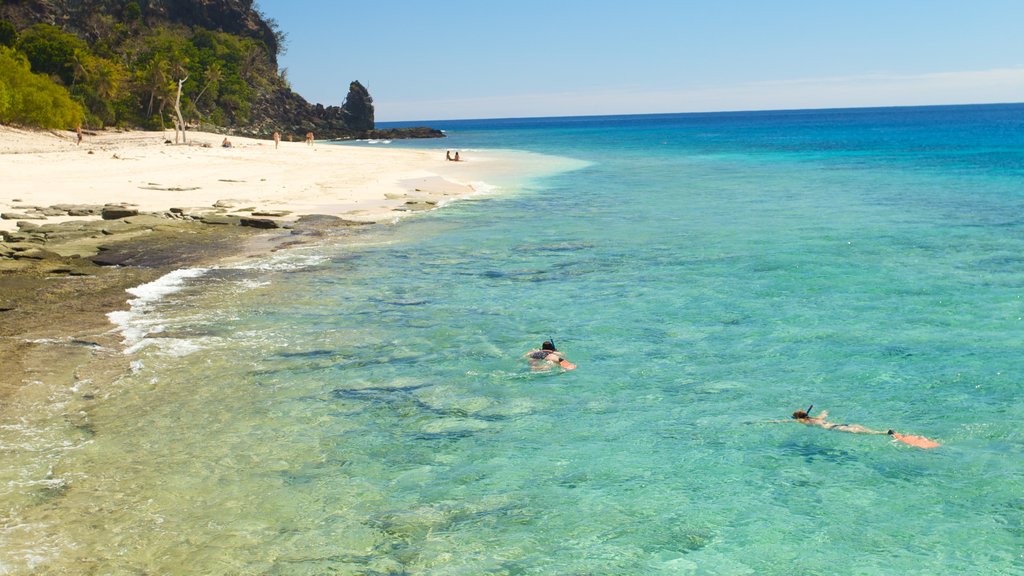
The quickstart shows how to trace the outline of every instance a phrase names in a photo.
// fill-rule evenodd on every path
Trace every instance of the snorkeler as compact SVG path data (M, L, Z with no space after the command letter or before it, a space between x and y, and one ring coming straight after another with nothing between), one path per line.
M854 433L882 435L888 433L884 431L873 430L860 425L840 424L832 423L826 421L828 414L827 410L821 412L819 416L814 417L810 416L810 412L813 408L813 404L806 410L798 410L792 413L792 419L803 424L821 427L825 429Z
M531 367L534 371L547 370L557 365L566 370L573 370L577 366L567 361L562 353L557 350L552 339L547 341L543 342L541 348L529 351L523 357L529 359Z
M839 424L827 422L828 411L821 411L819 416L811 417L810 413L813 408L813 404L806 409L793 412L791 420L780 420L774 422L790 422L794 421L802 424L821 427L825 429L852 433L882 435L890 435L895 439L908 445L925 449L938 447L942 445L925 437L898 433L891 429L885 431L873 430L857 424Z

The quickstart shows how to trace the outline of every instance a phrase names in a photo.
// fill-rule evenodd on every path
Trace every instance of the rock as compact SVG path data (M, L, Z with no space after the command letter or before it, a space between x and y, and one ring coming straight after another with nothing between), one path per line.
M170 213L178 216L184 219L201 219L204 217L220 214L219 210L211 208L199 208L191 207L189 208L171 208Z
M436 207L436 202L424 201L407 201L404 205L394 209L400 211L423 211L432 209Z
M101 216L103 220L116 220L133 216L137 216L139 213L138 209L129 208L122 206L106 206L102 208Z
M138 215L125 218L124 221L130 225L148 227L154 227L167 224L167 219L159 215L151 214L138 214Z
M358 226L372 225L375 222L364 222L348 220L332 215L313 214L302 216L289 225L292 230L292 235L315 236L319 236L323 235L325 230Z
M348 94L341 110L342 119L348 128L357 132L365 132L374 129L374 110L373 101L367 89L357 81L352 81L350 85Z
M269 218L241 218L238 225L262 229L274 229L280 227L278 222Z
M87 216L100 215L103 207L98 205L59 204L58 204L51 207L51 208L64 211L68 216Z
M199 218L200 221L205 224L216 225L239 225L241 217L215 214L208 214L210 215L205 215Z
M252 216L273 217L284 217L292 213L286 210L257 210L251 212Z
M295 223L297 225L312 227L331 228L357 226L367 225L372 223L349 220L344 219L337 216L318 214L312 214L308 215L304 215L298 218Z
M57 259L63 258L58 254L51 251L36 247L34 247L29 249L15 252L14 257L22 259L44 260Z
M48 242L63 242L85 238L95 237L99 235L97 232L89 230L79 230L70 229L66 230L45 233L45 237Z
M0 219L9 220L45 220L46 216L39 214L30 214L16 213L6 212L4 213L0 213Z

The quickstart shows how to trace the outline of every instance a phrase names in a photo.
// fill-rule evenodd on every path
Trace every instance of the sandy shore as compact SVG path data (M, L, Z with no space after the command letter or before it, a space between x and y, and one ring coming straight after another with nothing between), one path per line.
M255 256L316 236L318 227L345 228L353 223L388 222L474 192L474 187L457 179L471 163L446 162L443 155L428 151L281 142L277 149L272 142L231 136L231 148L221 147L222 135L190 132L188 145L172 145L174 132L107 132L87 134L80 145L72 132L35 132L0 126L0 235L0 357L4 358L0 379L0 409L17 411L44 401L55 387L101 386L126 368L119 337L105 314L126 307L128 288L151 281L176 268L210 264L223 259ZM301 218L306 215L327 215L332 218ZM124 214L109 212L113 204Z
M38 209L60 204L127 205L144 212L162 212L171 209L202 211L218 207L240 215L264 214L288 220L303 214L328 214L361 221L383 221L405 214L404 206L420 207L474 192L472 185L457 181L457 164L447 162L434 151L347 147L321 143L282 142L276 150L273 142L231 136L231 148L223 148L221 135L196 132L188 133L189 145L172 145L174 132L104 132L85 136L80 146L72 132L32 132L0 126L0 172L5 176L0 196L0 230L14 230L19 219L39 223L69 220L77 217L40 214Z

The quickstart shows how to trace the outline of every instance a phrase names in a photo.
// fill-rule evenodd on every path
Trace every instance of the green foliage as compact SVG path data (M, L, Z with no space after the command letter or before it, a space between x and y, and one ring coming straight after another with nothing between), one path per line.
M18 36L17 30L11 22L4 20L0 20L0 46L14 47L16 44Z
M123 20L128 23L133 23L141 20L141 9L138 3L134 1L132 1L125 5L122 14Z
M84 116L82 107L76 102L72 100L66 89L50 80L46 75L32 73L27 58L8 47L0 46L0 123L12 123L45 128L58 128L69 129L80 125Z
M84 41L71 34L66 33L54 26L46 24L36 24L21 32L17 45L18 50L27 56L33 71L39 73L57 76L66 86L70 86L76 79L76 72L75 59L76 53L88 53L88 48Z
M180 105L187 121L211 122L221 126L244 123L248 119L256 92L282 85L272 55L264 42L219 31L167 25L152 27L144 26L139 0L126 3L119 17L101 13L89 14L83 23L94 40L91 44L54 26L38 23L18 33L0 20L0 45L8 38L34 73L46 75L84 108L87 126L124 125L156 127L169 123L180 80L184 80ZM20 95L5 84L2 104L9 109L15 100L24 101L33 97Z

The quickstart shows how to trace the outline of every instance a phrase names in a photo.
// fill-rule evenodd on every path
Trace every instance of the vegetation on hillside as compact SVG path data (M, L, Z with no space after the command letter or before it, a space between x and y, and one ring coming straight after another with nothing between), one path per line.
M9 47L0 45L0 123L33 126L44 128L67 128L77 126L81 123L84 115L82 106L72 98L66 89L52 81L46 75L33 73L26 57Z
M12 22L0 20L0 118L0 122L48 127L73 128L81 122L84 127L133 126L158 129L169 125L179 80L185 79L180 106L187 122L237 127L246 123L255 92L285 85L278 73L275 54L262 40L199 27L194 28L169 22L154 26L143 21L139 4L129 1L119 15L94 13L80 26L90 32L81 36L49 24L37 23L18 30ZM283 34L275 30L276 40L283 40Z

